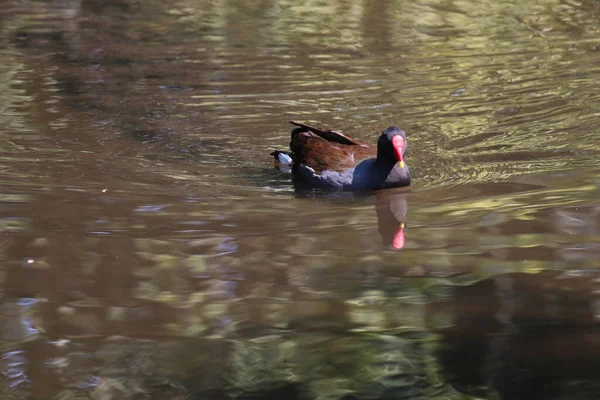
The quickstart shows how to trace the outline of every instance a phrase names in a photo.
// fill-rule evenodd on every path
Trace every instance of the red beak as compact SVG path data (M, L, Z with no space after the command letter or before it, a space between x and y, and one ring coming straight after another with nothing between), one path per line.
M392 143L394 150L395 156L399 163L401 168L404 167L403 155L405 148L405 141L403 137L399 135L397 135L392 138Z
M392 247L397 250L399 250L403 248L405 244L406 239L404 229L404 224L401 224L393 238Z

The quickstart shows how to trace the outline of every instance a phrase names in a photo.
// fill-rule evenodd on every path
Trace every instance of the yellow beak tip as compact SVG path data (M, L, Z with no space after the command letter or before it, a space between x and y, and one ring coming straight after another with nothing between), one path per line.
M403 161L399 161L398 164L400 168L404 168L404 163Z

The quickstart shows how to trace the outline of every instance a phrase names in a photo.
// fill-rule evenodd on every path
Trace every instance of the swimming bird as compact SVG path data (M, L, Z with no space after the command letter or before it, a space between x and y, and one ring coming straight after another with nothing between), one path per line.
M290 153L279 151L270 153L278 163L292 167L292 175L295 183L304 187L327 188L341 190L367 190L406 186L410 185L411 179L410 172L403 158L407 147L406 134L402 129L392 126L383 131L376 146L360 141L335 130L326 130L293 121L288 121L297 127L291 131Z

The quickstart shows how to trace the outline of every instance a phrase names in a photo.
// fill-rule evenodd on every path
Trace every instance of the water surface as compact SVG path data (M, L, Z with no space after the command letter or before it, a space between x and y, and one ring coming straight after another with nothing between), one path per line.
M0 205L2 399L303 398L311 399L500 397L507 398L597 398L597 267L600 256L599 157L600 74L599 10L595 2L544 1L478 3L458 1L199 1L10 1L0 4L0 166L2 177ZM290 176L275 169L268 153L288 146L291 119L336 129L371 142L390 124L403 127L410 142L406 160L414 177L412 188L355 196L324 196L295 193Z

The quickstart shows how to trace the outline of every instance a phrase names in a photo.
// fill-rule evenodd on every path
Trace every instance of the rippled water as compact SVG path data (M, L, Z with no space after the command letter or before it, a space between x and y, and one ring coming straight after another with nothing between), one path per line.
M467 2L463 1L143 1L6 1L0 5L0 242L1 267L0 332L2 399L270 398L345 399L374 398L597 398L597 268L600 257L599 156L600 150L600 9L596 1ZM408 134L407 160L414 179L411 188L356 196L295 193L289 175L274 169L269 152L289 146L290 119L333 128L372 143L388 125L400 125Z

